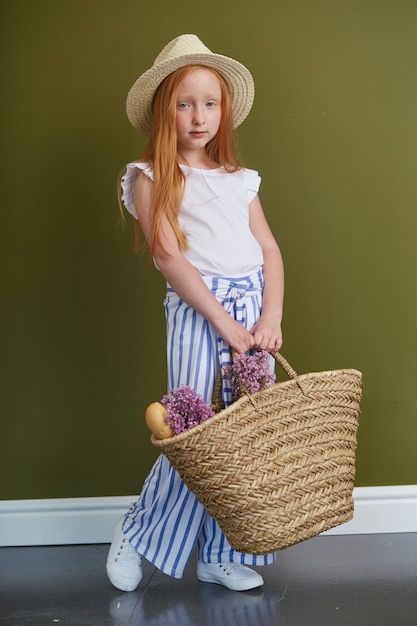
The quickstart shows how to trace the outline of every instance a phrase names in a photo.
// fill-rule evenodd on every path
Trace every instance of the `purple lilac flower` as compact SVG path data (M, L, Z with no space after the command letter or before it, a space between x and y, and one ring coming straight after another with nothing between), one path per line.
M266 388L275 382L275 374L270 371L269 354L266 350L258 351L251 355L241 354L237 354L233 359L233 364L224 366L224 373L225 377L231 384L234 399L239 398L243 393L240 388L239 381L244 385L249 393L253 394Z
M174 435L181 433L201 423L215 414L212 409L196 391L187 386L182 387L171 390L162 398L161 403L167 410L166 423L171 425Z

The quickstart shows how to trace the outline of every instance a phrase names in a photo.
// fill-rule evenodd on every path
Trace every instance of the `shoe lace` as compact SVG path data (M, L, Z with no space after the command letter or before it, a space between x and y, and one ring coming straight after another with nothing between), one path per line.
M243 566L239 564L231 562L227 562L225 563L220 563L218 564L219 568L224 570L223 571L228 575L232 575L232 574L237 572L242 569Z
M116 562L123 563L123 565L134 567L140 562L140 557L128 541L126 537L124 537L121 543L115 559Z

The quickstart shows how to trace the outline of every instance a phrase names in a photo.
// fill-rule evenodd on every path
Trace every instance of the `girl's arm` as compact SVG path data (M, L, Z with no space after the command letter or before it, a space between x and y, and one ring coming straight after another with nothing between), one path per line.
M180 251L177 239L167 219L162 221L160 232L161 244L155 251L154 255L157 266L169 284L175 291L179 297L211 323L219 335L233 348L240 353L244 353L253 347L255 339L251 333L231 317L215 297L202 279L199 273ZM135 184L134 198L135 208L141 228L147 241L149 241L150 227L150 211L152 196L152 182L146 175L138 174Z
M262 248L264 259L263 271L264 281L262 312L258 321L251 330L254 337L254 347L274 352L280 349L282 345L282 333L281 326L283 311L284 289L284 271L282 257L277 243L270 229L266 219L258 196L256 196L250 204L249 211L250 227L253 234Z

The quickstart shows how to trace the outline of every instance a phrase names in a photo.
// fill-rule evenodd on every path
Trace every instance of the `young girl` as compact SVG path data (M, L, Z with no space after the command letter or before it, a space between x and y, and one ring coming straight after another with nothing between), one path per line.
M230 362L230 348L242 353L255 349L277 351L282 345L281 324L283 301L283 264L278 246L268 226L257 194L260 182L257 172L241 167L233 151L233 129L245 119L252 105L254 92L252 76L243 65L227 57L213 53L194 35L182 35L168 44L159 55L151 68L136 81L128 95L127 114L134 128L150 137L143 159L129 164L122 180L122 201L140 226L156 265L167 281L166 300L168 384L171 389L188 384L210 402L217 370ZM222 585L232 590L248 590L264 584L261 575L248 567L271 564L275 554L257 556L235 552L215 521L187 488L165 457L161 455L151 470L138 500L116 526L107 561L107 573L114 586L123 591L135 590L142 577L141 556L169 575L180 579L192 553L196 548L198 580ZM231 403L231 390L225 381L223 392L226 405Z

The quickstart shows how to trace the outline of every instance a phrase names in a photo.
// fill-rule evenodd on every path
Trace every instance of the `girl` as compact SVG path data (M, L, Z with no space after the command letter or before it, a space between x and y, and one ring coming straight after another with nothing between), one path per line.
M278 246L268 226L257 193L260 182L257 172L240 167L233 150L233 129L245 119L252 105L254 92L252 76L243 65L227 57L213 53L194 35L181 35L163 49L151 68L136 81L128 95L127 114L134 127L150 137L143 159L129 164L122 180L122 200L145 236L156 265L167 281L166 299L168 382L170 389L188 384L210 402L217 370L230 362L230 347L241 353L254 349L277 351L282 345L281 325L283 298L283 264ZM136 589L142 577L141 556L172 577L181 578L193 550L197 550L197 576L200 581L217 583L233 590L248 590L264 584L262 577L246 565L265 565L273 562L274 555L257 556L235 552L216 523L182 481L162 454L150 472L138 500L116 526L107 561L107 572L111 582L119 589L129 591ZM231 390L225 381L223 391L226 406L231 403Z

